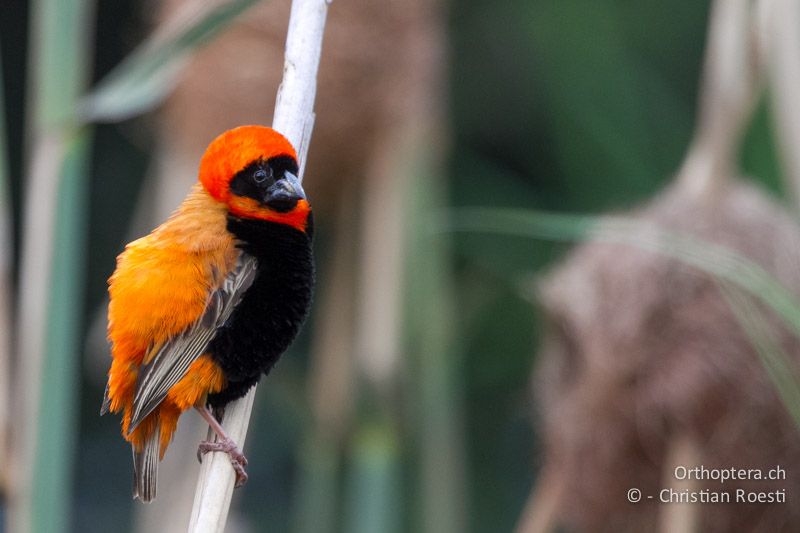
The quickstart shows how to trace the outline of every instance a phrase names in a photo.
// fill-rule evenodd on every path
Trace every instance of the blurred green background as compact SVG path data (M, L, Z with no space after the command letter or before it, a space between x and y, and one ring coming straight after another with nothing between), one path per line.
M447 158L446 197L438 208L470 206L529 207L558 211L598 213L632 206L648 198L669 182L682 160L691 137L709 4L705 1L677 2L610 0L465 0L448 5L447 123L452 140ZM529 380L538 341L537 310L524 284L564 252L563 244L455 233L442 265L457 308L447 347L458 409L453 414L464 428L458 442L445 443L440 452L464 453L463 522L471 532L510 531L517 521L540 463ZM305 396L310 326L304 334L260 388L249 437L260 444L257 461L250 457L250 482L233 500L244 531L297 531L303 437L310 419ZM95 127L91 151L86 266L80 328L85 334L104 299L115 256L127 240L134 204L153 150L153 120L147 116ZM119 435L116 418L97 416L103 390L96 371L81 364L76 456L71 467L70 526L62 529L77 531L126 531L131 523L130 451ZM0 29L15 258L19 252L25 149L23 137L26 107L31 5L19 0L3 0ZM96 83L123 59L149 32L145 1L98 2L92 44L91 78ZM395 496L397 530L419 531L418 468L420 457L412 406L402 407L392 456L399 473ZM781 193L766 106L762 102L748 131L742 161L745 170ZM344 481L332 498L341 509L365 509ZM325 250L326 232L322 224L317 248ZM336 515L341 528L350 529L344 511ZM346 456L345 466L365 458ZM364 409L357 416L375 416Z

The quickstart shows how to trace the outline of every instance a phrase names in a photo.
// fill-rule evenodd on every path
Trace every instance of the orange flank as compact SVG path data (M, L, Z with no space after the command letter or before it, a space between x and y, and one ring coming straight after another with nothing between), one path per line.
M224 385L221 371L207 356L195 361L191 372L172 388L167 397L132 433L128 434L139 367L155 354L166 341L182 332L200 318L206 308L210 294L219 287L225 277L235 264L238 253L233 236L226 230L226 205L216 201L198 184L174 214L151 234L129 244L118 258L116 271L109 280L110 301L108 335L112 345L113 362L109 374L108 394L111 412L124 410L123 433L138 451L161 422L161 452L162 456L174 430L180 413L196 404L208 394L219 391Z

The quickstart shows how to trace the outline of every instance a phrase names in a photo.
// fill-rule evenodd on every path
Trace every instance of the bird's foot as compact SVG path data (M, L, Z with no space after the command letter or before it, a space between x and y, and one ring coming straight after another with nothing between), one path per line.
M198 459L202 464L202 457L205 453L218 451L227 453L230 459L231 464L235 472L236 476L235 488L240 487L246 483L248 476L244 468L248 463L247 459L238 448L234 441L228 438L225 438L218 441L201 441L198 446L197 455Z

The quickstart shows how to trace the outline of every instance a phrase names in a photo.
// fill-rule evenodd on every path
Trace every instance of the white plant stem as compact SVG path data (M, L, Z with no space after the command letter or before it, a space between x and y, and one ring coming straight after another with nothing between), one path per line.
M196 489L189 527L189 532L220 532L224 531L235 482L235 475L227 454L221 452L205 454ZM227 434L243 449L255 394L255 386L245 397L230 404L226 407L226 416L223 424Z
M760 3L762 23L760 27L772 98L773 116L777 133L776 137L783 165L784 179L795 206L800 206L800 154L797 149L797 144L800 139L800 104L797 97L797 92L800 87L800 4L795 0L762 0Z
M283 79L277 96L273 127L285 135L297 150L301 167L300 180L302 176L314 121L314 103L316 92L316 80L322 45L322 39L329 0L293 0L287 37ZM206 455L199 476L189 529L192 533L207 533L222 532L225 526L233 490L235 475L227 455L219 452ZM254 387L245 397L228 405L226 409L223 426L230 437L243 449L255 393Z
M699 99L698 117L693 140L678 176L679 183L694 197L714 196L714 192L727 182L736 170L736 155L746 122L750 115L760 84L753 34L753 11L751 0L716 0L712 3Z

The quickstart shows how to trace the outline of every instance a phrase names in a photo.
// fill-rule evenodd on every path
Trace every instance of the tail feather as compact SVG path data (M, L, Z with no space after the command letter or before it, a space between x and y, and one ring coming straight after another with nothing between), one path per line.
M133 484L133 498L137 498L146 503L155 499L156 495L157 478L160 446L160 426L153 433L147 440L141 452L137 452L133 448L133 463L134 467Z

